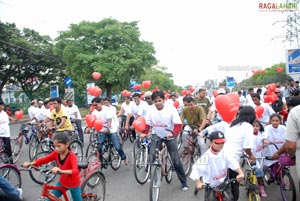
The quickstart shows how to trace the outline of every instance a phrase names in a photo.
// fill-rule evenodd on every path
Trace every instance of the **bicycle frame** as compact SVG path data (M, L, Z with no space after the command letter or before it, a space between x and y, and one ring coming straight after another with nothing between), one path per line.
M62 193L62 197L63 196L65 201L69 201L67 194L67 189L61 186L47 185L49 184L44 183L43 185L43 189L41 194L41 198L47 198L51 201L62 201L62 199L61 199L53 194L53 193L50 192L50 190L58 190Z

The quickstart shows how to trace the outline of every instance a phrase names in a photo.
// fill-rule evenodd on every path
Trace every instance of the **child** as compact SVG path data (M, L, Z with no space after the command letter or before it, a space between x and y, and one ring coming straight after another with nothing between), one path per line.
M254 132L253 141L253 145L252 152L255 156L256 157L262 157L262 153L263 145L262 141L264 132L264 128L262 124L257 120L255 120L253 124ZM262 170L262 164L258 163L261 161L257 161L257 167L258 169L256 171L257 181L259 186L259 190L261 194L262 197L267 197L265 190L263 179L264 174Z
M243 179L244 175L237 161L227 153L224 153L223 148L224 144L226 140L223 133L220 131L214 131L209 135L209 139L211 142L210 147L196 162L192 167L192 171L190 177L192 180L196 181L196 185L197 189L201 189L205 183L209 183L212 188L216 187L222 184L227 176L228 168L231 168L239 173L236 178L239 183ZM208 189L205 193L205 201L214 200L215 196L212 189ZM230 187L225 193L224 191L224 196L223 200L232 200L232 196ZM200 177L203 177L201 182Z
M271 115L270 120L270 124L266 126L265 125L265 130L263 138L263 146L265 147L263 150L263 156L272 156L277 150L275 146L274 145L270 145L270 143L276 144L279 150L285 141L285 133L286 127L280 123L282 123L282 121L281 116L276 113ZM277 160L265 160L265 161L264 165L268 167L274 168L276 169Z
M38 159L32 162L24 162L23 165L24 167L35 166L39 166L50 162L55 160L58 167L54 167L52 170L53 174L62 173L56 185L58 186L62 186L66 188L71 191L71 193L73 200L80 201L82 200L81 194L80 181L80 172L78 168L76 153L75 155L70 149L69 151L70 139L68 133L65 132L55 133L52 139L55 150L46 156ZM52 193L59 197L63 194L57 190L53 190Z

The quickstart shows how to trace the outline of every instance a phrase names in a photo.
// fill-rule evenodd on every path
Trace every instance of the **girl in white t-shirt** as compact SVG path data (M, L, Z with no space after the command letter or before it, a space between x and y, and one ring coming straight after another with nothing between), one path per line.
M253 124L254 131L253 134L253 146L252 150L251 150L255 157L262 157L263 142L262 141L264 133L264 128L262 124L257 120L255 120ZM263 179L264 175L262 168L263 170L263 164L259 163L262 161L258 160L256 162L257 169L258 168L256 171L257 181L259 186L259 190L261 194L262 197L267 197L267 193L266 195Z
M280 115L275 113L276 114L271 115L270 120L270 124L266 126L265 125L265 130L263 138L263 143L265 148L264 148L262 152L263 156L272 156L277 150L277 148L273 145L271 143L275 144L278 148L279 150L285 141L285 132L286 128L282 123L282 119ZM264 165L272 168L277 169L277 160L265 160L265 161Z

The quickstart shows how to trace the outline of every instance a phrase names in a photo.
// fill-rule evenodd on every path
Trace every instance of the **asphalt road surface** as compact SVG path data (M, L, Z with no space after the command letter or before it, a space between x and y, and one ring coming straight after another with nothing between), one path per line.
M134 178L133 169L132 147L132 143L126 140L124 147L124 151L130 156L129 161L129 165L126 166L122 163L121 167L116 171L112 170L110 167L103 171L106 178L106 201L145 201L149 200L149 183L142 185L138 184ZM183 192L180 188L180 183L174 171L172 183L168 184L163 179L160 195L160 201L177 201L190 200L188 201L204 200L204 192L200 190L197 196L194 196L194 182L190 179L188 179L189 191ZM34 183L29 176L29 172L21 172L23 193L24 201L33 201L38 199L42 189L40 185ZM269 187L267 184L267 191L268 197L261 200L276 201L281 200L280 190L278 185L272 184ZM17 163L18 167L25 161L28 161L28 146L24 144L22 155ZM291 172L297 187L297 200L300 200L298 185L298 178L296 172L295 167L291 167ZM19 130L20 124L13 124L10 126L12 137L16 136ZM245 187L240 186L240 201L248 200L245 191ZM86 135L84 149L87 147L88 139L89 135Z

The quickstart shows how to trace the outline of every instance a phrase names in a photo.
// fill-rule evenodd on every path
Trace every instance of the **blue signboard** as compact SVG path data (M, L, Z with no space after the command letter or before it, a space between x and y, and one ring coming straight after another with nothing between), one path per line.
M59 97L59 94L58 85L51 85L50 88L50 96L51 98L55 97Z
M235 81L233 77L227 77L226 82L226 86L229 88L233 88L235 85Z
M296 49L292 50L288 50L288 64L287 62L288 68L287 67L288 73L287 71L288 75L290 73L300 73L300 49Z
M69 87L72 85L72 79L70 77L66 77L64 81L66 86Z

